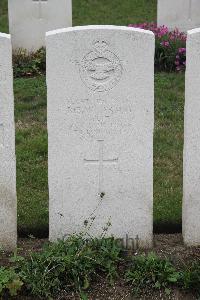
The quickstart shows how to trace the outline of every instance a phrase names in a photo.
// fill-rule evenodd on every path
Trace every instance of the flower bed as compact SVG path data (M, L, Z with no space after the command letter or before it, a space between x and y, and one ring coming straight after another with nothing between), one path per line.
M130 24L129 27L139 28L148 30L152 31L155 35L156 46L155 49L155 67L156 71L165 71L170 72L175 71L179 72L185 70L186 60L186 34L176 29L174 31L170 31L166 26L162 26L158 27L155 23L141 23L139 24Z

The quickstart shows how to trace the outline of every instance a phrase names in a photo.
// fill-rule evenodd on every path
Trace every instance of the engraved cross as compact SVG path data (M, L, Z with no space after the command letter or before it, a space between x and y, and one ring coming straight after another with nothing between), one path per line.
M103 173L104 165L107 164L116 165L118 162L118 158L108 159L104 159L104 140L98 140L99 146L99 159L93 159L87 160L89 159L84 159L84 162L88 164L92 164L100 166L99 167L99 196L102 193L104 193L103 186Z
M41 19L42 19L42 4L43 2L47 3L48 0L31 0L34 2L38 4L38 18Z

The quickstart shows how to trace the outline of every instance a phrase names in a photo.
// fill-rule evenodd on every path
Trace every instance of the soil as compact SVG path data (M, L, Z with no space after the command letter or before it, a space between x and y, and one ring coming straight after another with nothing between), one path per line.
M171 295L167 297L164 293L158 292L154 292L146 290L141 297L135 298L132 294L131 287L127 285L121 276L117 280L113 286L109 285L107 281L103 278L99 277L94 285L90 289L87 293L89 300L134 300L138 299L145 300L155 300L159 299L168 300L166 299L175 300L192 300L197 299L194 294L189 294L177 289L172 290ZM159 256L163 258L167 258L171 260L176 266L178 268L186 262L189 263L197 259L200 259L200 247L186 247L183 243L181 234L154 235L154 248L145 252L153 251ZM18 246L18 255L24 256L28 256L30 252L35 251L41 251L42 247L47 241L47 239L36 239L32 238L30 239L19 239ZM63 292L60 296L54 300L79 300L80 298L76 295ZM10 265L9 259L10 255L7 253L3 253L0 256L0 265L6 266ZM125 253L128 256L141 254L145 251L140 250L134 253L129 251ZM37 300L36 298L26 297L21 296L15 299L26 300ZM123 274L123 266L121 266L121 270L120 274Z

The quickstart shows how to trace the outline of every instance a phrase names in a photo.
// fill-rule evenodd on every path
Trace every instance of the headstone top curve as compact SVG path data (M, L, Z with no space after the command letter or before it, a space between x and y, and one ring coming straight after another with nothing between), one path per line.
M200 28L197 28L187 31L187 35L197 34L200 33Z
M146 34L154 36L154 33L151 31L138 28L128 27L124 26L108 25L88 25L86 26L79 26L64 28L59 29L46 32L46 37L54 35L63 33L80 31L89 30L114 30L119 31L136 32Z
M2 33L0 31L0 38L2 38L11 39L11 35L10 34Z

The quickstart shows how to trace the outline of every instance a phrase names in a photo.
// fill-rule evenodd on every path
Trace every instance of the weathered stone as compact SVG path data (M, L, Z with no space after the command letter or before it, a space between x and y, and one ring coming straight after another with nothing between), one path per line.
M16 191L16 171L15 148L15 140L14 117L14 108L13 85L12 62L12 55L10 35L0 33L0 248L7 250L13 250L16 248L17 234L17 214Z
M190 246L195 245L200 245L200 220L199 216L200 212L200 83L200 29L197 29L188 31L187 46L187 57L186 80L186 89L185 112L184 148L184 181L183 179L184 186L183 209L183 235L185 243Z
M177 28L181 31L185 32L188 30L195 28L200 27L200 1L198 0L158 0L158 25L163 25L167 26L170 30L175 30L173 29Z
M154 36L152 32L143 30L124 27L106 26L85 26L54 31L47 33L47 69L48 105L49 163L50 221L50 240L55 240L76 232L88 231L91 235L100 237L109 223L107 234L122 239L139 239L139 247L150 247L152 243L153 181L153 135L154 113Z
M40 48L45 46L45 33L50 30L66 27L72 26L72 1L70 0L8 0L9 8L9 24L10 32L12 36L12 43L13 49L23 48L29 51L34 51Z

